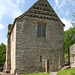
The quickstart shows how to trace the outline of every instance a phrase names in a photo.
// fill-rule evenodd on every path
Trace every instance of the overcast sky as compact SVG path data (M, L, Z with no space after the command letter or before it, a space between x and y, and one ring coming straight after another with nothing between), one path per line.
M1 42L6 44L6 38L7 34L8 24L13 24L14 19L19 16L30 8L37 0L0 0L0 44ZM70 20L74 19L73 18L72 14L73 14L74 11L75 13L75 0L48 0L48 1L51 5L61 20L66 26L64 30L66 30L70 28L71 27L72 27Z

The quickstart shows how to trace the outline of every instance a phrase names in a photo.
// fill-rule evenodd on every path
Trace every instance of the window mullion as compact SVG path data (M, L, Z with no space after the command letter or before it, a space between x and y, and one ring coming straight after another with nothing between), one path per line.
M41 26L41 38L42 36L42 24Z

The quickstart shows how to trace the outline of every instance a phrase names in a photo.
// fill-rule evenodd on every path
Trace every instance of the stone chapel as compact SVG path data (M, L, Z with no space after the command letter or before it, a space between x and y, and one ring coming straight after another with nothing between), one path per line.
M9 24L8 27L7 41L6 58L6 66L5 70L10 72L11 74L18 73L20 74L25 73L31 73L46 72L57 71L61 69L64 65L64 58L63 41L63 29L64 25L59 18L47 0L37 0L37 2L24 13L20 16L15 19L13 23L14 24Z

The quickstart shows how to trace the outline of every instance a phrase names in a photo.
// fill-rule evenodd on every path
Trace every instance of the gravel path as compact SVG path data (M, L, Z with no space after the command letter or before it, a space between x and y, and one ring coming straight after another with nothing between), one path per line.
M50 72L50 75L57 75L57 72Z

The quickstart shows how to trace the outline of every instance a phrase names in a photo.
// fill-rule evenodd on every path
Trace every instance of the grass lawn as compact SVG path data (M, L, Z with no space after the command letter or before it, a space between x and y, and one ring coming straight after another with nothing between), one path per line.
M32 74L21 74L24 75L49 75L51 73L34 73Z
M61 71L58 72L57 75L75 75L75 68L71 68L73 69L69 69Z

